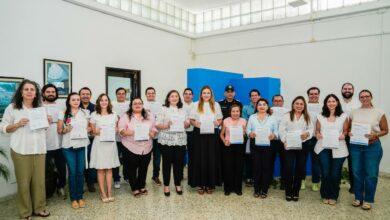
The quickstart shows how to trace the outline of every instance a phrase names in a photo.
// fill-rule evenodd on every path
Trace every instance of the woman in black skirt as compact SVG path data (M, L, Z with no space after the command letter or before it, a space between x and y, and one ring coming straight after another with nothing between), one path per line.
M194 166L190 168L193 172L193 177L191 182L189 182L191 187L198 187L198 194L204 194L204 192L211 194L215 188L216 185L220 185L221 173L221 166L220 149L218 145L218 127L222 121L222 113L219 104L215 100L211 88L208 86L204 86L201 90L199 101L195 103L190 115L191 123L194 127L194 146L191 166Z

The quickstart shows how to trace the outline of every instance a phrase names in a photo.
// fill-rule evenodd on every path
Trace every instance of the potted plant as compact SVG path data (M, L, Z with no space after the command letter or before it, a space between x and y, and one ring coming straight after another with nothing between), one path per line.
M3 177L7 182L9 179L9 175L10 175L8 167L5 164L1 163L0 164L0 177ZM0 157L3 157L8 160L6 153L4 149L0 148Z

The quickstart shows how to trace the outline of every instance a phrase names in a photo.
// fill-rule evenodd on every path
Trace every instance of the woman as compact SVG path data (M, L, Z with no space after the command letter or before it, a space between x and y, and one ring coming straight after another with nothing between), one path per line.
M130 103L129 110L119 119L118 128L119 132L122 137L122 143L126 148L124 152L124 164L128 173L129 181L134 197L138 198L142 195L146 195L148 191L145 187L145 183L146 179L148 166L151 160L152 142L152 138L155 137L157 131L155 127L155 122L154 117L150 116L144 108L142 98L134 98Z
M350 150L350 154L352 162L352 167L354 178L354 190L355 198L353 201L352 205L358 208L361 204L361 208L365 210L370 210L374 201L377 183L378 179L379 167L383 152L380 140L379 138L388 134L388 123L384 111L373 106L372 101L372 93L368 90L362 90L359 94L359 99L361 103L361 107L352 111L350 115L350 127L353 130L348 134L351 138ZM363 127L367 127L369 131L364 135L368 140L368 145L354 142L354 126L358 125L354 123L360 123Z
M251 115L248 122L247 129L247 133L250 138L251 142L251 152L253 160L254 186L254 198L262 197L260 198L266 198L268 193L268 189L273 175L273 151L271 145L271 141L276 139L278 127L276 119L270 115L270 108L267 100L262 98L257 101L256 107L255 114Z
M245 144L244 136L246 129L246 120L240 117L241 113L241 106L234 104L230 108L229 112L230 117L223 120L223 125L221 131L220 137L225 146L223 150L223 169L225 173L223 174L224 180L224 189L226 197L232 192L234 192L241 197L242 193L242 179L244 159L245 147L244 142ZM243 134L238 138L241 140L231 140L231 133L233 129Z
M23 80L17 89L10 104L5 110L1 124L2 131L5 133L11 133L10 140L11 155L14 165L17 184L17 199L16 204L19 214L22 219L31 219L32 214L42 217L48 217L50 214L46 209L45 176L46 133L46 129L41 129L31 130L29 126L29 112L41 107L40 94L37 83L29 80Z
M163 171L164 193L165 196L170 196L170 191L169 186L171 177L170 173L173 165L174 184L177 194L182 195L181 182L183 178L183 172L185 149L187 142L187 138L185 128L188 128L190 124L185 111L179 94L177 90L172 90L166 95L165 104L161 111L157 117L156 127L160 130L158 137L158 142L160 145L160 149L162 156L162 167Z
M108 202L112 202L115 200L112 194L111 187L112 189L112 168L118 167L120 166L117 147L115 140L115 133L118 117L115 113L112 112L112 107L111 102L109 98L106 94L100 94L96 102L95 112L91 113L91 127L93 135L95 136L92 147L91 154L90 168L94 168L97 169L99 187L101 195L101 199L104 203ZM101 136L102 132L106 132L105 139L102 140ZM107 186L107 192L106 194L105 185ZM110 141L110 135L113 138Z
M343 113L341 104L337 96L333 94L329 94L324 100L324 103L321 114L317 116L316 131L317 143L314 150L316 154L318 154L321 172L321 182L320 193L324 204L335 205L339 195L341 175L342 167L346 157L348 156L348 150L346 144L345 137L348 131L348 124L347 115ZM324 141L324 137L329 136L331 132L337 134L338 142L330 142L328 138Z
M76 209L85 207L85 201L83 200L84 178L84 171L86 164L86 148L89 144L88 133L90 131L89 120L89 112L80 108L80 97L77 93L71 92L66 99L66 111L59 114L58 131L63 134L62 147L63 152L68 168L68 176L71 205L72 208Z
M286 150L285 155L285 169L284 171L286 179L286 186L285 193L287 201L299 201L299 191L301 186L301 182L305 175L305 163L306 159L305 156L308 145L308 140L312 137L314 129L312 124L310 121L310 117L307 110L307 105L304 97L298 96L293 100L291 108L292 109L289 113L284 115L280 123L279 132L280 138L283 143Z
M193 187L198 187L198 192L201 196L206 192L211 195L216 185L220 185L221 173L221 160L220 155L221 155L218 144L218 128L222 121L222 114L220 106L214 99L213 92L209 86L204 86L201 90L199 101L195 103L190 115L191 123L194 127L194 143L192 168L193 174L192 182L188 183Z

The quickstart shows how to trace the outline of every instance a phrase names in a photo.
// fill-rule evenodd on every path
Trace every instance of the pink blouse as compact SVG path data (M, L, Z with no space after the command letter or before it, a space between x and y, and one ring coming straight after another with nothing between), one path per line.
M123 145L130 151L135 154L140 155L144 155L150 153L152 149L152 138L146 141L135 141L134 139L134 135L130 136L124 136L121 140ZM141 123L146 124L150 127L150 131L154 131L157 132L157 130L155 126L155 120L153 116L149 115L149 119L146 120L142 119L138 119L135 117L133 115L130 121L128 114L125 114L121 116L118 124L119 132L123 130L127 130L128 129L134 131L135 127L136 124Z
M230 131L229 127L232 126L242 126L243 132L245 135L245 131L244 128L246 124L246 120L243 118L239 118L239 119L235 121L230 117L229 117L225 119L224 118L223 124L225 127L225 139L231 141L229 140L230 136Z

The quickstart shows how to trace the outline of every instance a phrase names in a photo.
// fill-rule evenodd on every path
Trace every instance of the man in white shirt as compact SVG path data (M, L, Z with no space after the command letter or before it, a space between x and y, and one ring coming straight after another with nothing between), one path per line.
M342 106L343 111L349 116L352 110L356 109L360 107L360 104L358 100L353 98L354 92L354 88L353 84L347 82L343 84L341 89L342 99L340 99L340 102ZM353 177L351 161L351 157L349 155L348 157L348 163L349 177L350 187L349 192L353 194ZM346 141L348 149L349 149L350 143L349 145L350 137L346 135Z
M120 87L116 89L116 101L112 101L113 111L119 116L117 117L122 117L129 110L129 106L130 102L126 99L126 94L127 92L125 88L121 87ZM121 137L117 134L116 139L118 150L118 156L121 164L123 164L123 153L125 149L121 141ZM113 169L114 188L119 189L120 187L120 179L121 177L119 173L119 167ZM125 181L128 182L127 170L125 170L125 166L123 166L122 174Z
M193 129L194 129L192 125L190 125L190 127L186 129L187 137L187 151L184 165L188 165L189 169L191 167L192 169L192 165L188 164L192 162L192 157L191 159L192 154L193 144ZM189 117L194 104L193 103L193 90L190 88L185 88L183 94L183 101L184 99L183 105L183 109L185 110L187 117ZM192 173L188 172L188 176L192 175Z
M318 156L314 151L314 148L317 142L317 138L313 135L313 136L309 141L309 145L308 143L309 148L306 156L306 160L308 159L308 155L310 155L311 159L311 164L312 184L312 190L315 191L319 191L320 173L320 169L319 165ZM322 105L319 102L320 93L320 89L317 87L312 87L307 90L307 94L309 99L307 107L308 111L310 115L310 119L315 129L316 125L317 117L318 114L321 114L322 109ZM302 182L301 189L305 189L306 187L306 183L305 178Z
M280 188L281 190L285 190L285 179L283 174L284 172L284 165L285 151L283 141L282 143L279 137L276 139L271 141L271 146L273 146L274 147L273 152L273 167L274 165L276 160L276 156L279 155L280 167ZM278 123L278 128L280 123L283 116L289 111L288 109L284 107L284 99L282 95L278 94L277 94L272 97L272 105L271 109L272 115L276 120Z
M58 195L66 199L66 196L64 188L66 184L66 162L62 152L61 145L61 137L57 131L57 125L59 113L62 109L56 101L58 98L58 89L52 84L48 84L42 87L42 91L43 105L46 109L46 111L50 120L50 125L46 132L46 145L47 149L46 160L46 175L49 175L48 171L53 170L55 168L50 169L51 165L55 165L58 175L58 180L55 186L49 186L46 183L46 187L56 187Z
M161 111L162 105L162 104L156 101L156 90L152 87L148 87L145 91L145 93L147 100L144 104L144 108L148 111L154 116L152 117L157 117L157 114ZM157 140L158 135L157 134L153 140L153 149L152 153L153 157L153 172L152 179L156 185L161 186L161 182L159 178L159 174L161 161L161 155L159 147Z

